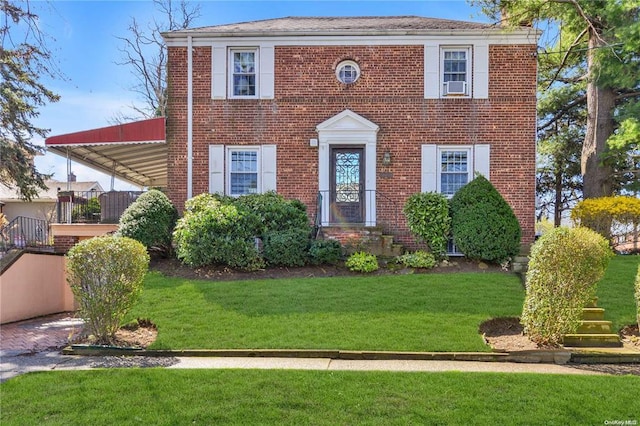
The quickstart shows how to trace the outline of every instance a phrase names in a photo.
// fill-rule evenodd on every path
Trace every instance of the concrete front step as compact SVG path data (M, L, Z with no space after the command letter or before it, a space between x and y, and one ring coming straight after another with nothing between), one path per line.
M622 347L622 342L617 334L568 334L564 336L563 346L568 347Z
M588 307L590 308L583 308L582 318L583 320L596 321L600 321L604 320L604 311L606 311L602 308Z
M612 334L612 321L588 320L583 320L576 333L577 334Z

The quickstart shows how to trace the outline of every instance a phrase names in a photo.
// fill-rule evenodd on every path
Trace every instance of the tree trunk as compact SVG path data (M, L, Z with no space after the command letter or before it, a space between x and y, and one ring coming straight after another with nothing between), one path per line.
M581 164L583 179L583 195L585 199L612 195L613 189L611 180L612 170L610 165L604 164L603 155L607 149L607 141L614 131L613 114L616 96L612 88L604 88L598 86L595 54L598 48L603 48L604 42L601 37L591 31L589 37L589 51L587 57L589 76L587 84L587 125L585 138L582 149Z
M563 180L562 182L563 174L559 168L555 175L555 194L554 217L554 227L560 227L562 218L563 207L562 203L563 195Z

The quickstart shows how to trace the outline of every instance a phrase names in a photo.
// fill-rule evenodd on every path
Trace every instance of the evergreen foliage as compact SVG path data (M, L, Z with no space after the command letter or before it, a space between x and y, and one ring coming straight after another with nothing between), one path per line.
M449 214L449 207L447 198L444 195L436 193L418 193L410 196L404 206L403 211L407 220L407 225L412 234L420 240L425 242L435 257L441 259L446 257L447 247L447 242L449 234L451 221Z
M513 257L519 253L520 247L521 229L518 221L512 209L496 189L484 176L478 175L475 179L458 190L451 200L452 231L455 244L464 255L471 259L500 263Z

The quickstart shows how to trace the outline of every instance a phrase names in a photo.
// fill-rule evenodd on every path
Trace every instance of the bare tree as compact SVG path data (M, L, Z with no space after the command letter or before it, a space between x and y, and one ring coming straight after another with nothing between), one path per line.
M192 5L184 0L177 2L170 0L154 0L155 8L162 14L163 20L155 19L144 28L136 18L132 17L128 29L129 35L122 37L116 37L124 43L119 50L122 54L122 60L116 64L129 66L135 79L135 84L130 88L140 96L141 103L137 105L131 105L138 117L131 117L121 113L112 119L116 124L141 118L149 118L165 116L167 104L167 77L166 73L167 51L161 36L162 32L186 29L200 16L200 5Z

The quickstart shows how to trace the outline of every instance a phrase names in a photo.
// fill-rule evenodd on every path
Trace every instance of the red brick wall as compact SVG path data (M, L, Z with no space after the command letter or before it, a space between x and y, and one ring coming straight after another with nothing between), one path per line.
M377 168L377 191L387 197L386 203L401 207L408 196L420 190L421 144L491 144L491 181L514 209L523 229L523 243L531 243L534 237L536 77L535 45L490 46L489 99L424 99L423 46L275 46L275 100L211 100L211 48L199 47L194 49L193 195L208 191L208 144L243 145L278 144L277 191L286 197L299 199L309 207L310 216L315 213L315 199L318 188L318 149L309 145L309 139L317 138L316 125L348 108L380 126L377 141L378 161L387 149L392 155L392 166ZM169 48L169 114L167 126L167 138L169 145L169 196L180 209L186 198L187 65L185 48L173 48ZM344 59L356 60L363 76L353 85L342 85L335 77L335 66ZM402 214L399 213L401 230L405 228Z

